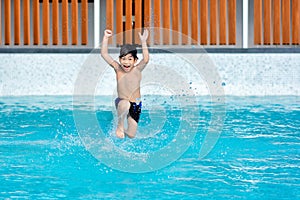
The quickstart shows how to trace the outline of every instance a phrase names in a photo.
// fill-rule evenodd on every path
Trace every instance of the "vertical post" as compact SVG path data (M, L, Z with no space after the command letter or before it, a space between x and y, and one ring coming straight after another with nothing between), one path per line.
M189 1L187 0L182 0L182 44L188 44L188 38L189 30L188 32L189 26Z
M124 32L123 27L123 2L124 4L123 0L117 0L116 3L116 44L118 45L122 45L123 43L123 30Z
M43 14L42 12L43 16L43 43L44 45L48 45L49 43L49 0L44 0L43 3Z
M113 28L113 19L114 11L113 13L114 7L114 0L106 0L106 29L110 29L110 30L114 31ZM112 38L110 38L108 42L110 45L112 42Z
M140 41L138 33L141 32L142 32L142 4L142 0L135 0L135 25L134 29L135 35L135 42L136 44L140 44Z
M160 24L161 18L160 14L161 0L155 0L154 3L154 29L155 27L154 34L154 44L160 44Z
M207 37L208 35L208 0L201 0L200 9L201 7L201 18L200 16L201 24L201 37L200 44L203 45L207 45L208 41Z
M33 41L34 45L39 45L40 37L40 26L39 9L39 0L33 0L33 29L34 29L33 33L34 39L33 37L34 43Z
M274 0L273 2L274 6L273 15L273 44L275 45L279 45L280 43L280 0Z
M228 0L228 8L229 13L228 15L229 20L228 18L229 33L229 45L235 45L236 43L236 0Z
M292 9L292 44L295 45L299 45L300 43L300 5L299 0L293 0L292 3L293 4Z
M15 45L19 45L20 43L20 12L21 14L20 5L20 0L15 0L14 3L14 43Z
M227 12L226 14L227 9L226 0L220 0L220 6L219 11L220 9L219 16L219 33L220 33L219 35L220 45L226 45L227 41L226 42L227 34L227 28L226 30L227 22Z
M282 43L285 45L289 45L290 43L290 0L285 0L283 1L282 2Z
M256 45L260 45L262 42L262 0L254 0L254 44Z
M211 0L210 3L210 45L216 45L217 43L217 0Z
M248 22L249 11L248 4L249 4L248 0L243 0L243 48L248 48L248 25L249 27Z
M81 22L81 44L83 45L87 45L88 43L88 1L86 0L82 0L81 3L81 19L82 17Z
M191 39L192 39L191 43L193 44L197 44L198 42L198 31L199 23L198 19L199 11L198 5L199 7L198 0L192 0L191 17L192 18L191 21L192 26L191 27Z
M77 45L78 43L78 0L72 0L72 45Z
M271 41L271 0L264 0L264 44L266 45L270 45Z
M151 27L151 0L144 0L144 27L148 28ZM149 38L148 36L147 43L151 42L150 41L151 33Z
M11 35L11 31L10 33L11 29L11 1L9 0L5 0L4 10L5 22L5 45L10 45Z
M29 45L30 43L30 0L24 0L23 12L24 24L24 45Z
M170 42L169 33L170 35L170 10L171 12L170 7L170 1L168 0L163 0L163 29L164 27L163 32L163 43L164 45L168 45Z
M126 14L125 30L126 30L125 34L126 42L127 43L131 44L132 42L132 0L126 0L125 6Z
M95 48L99 48L100 42L100 1L94 1L94 46Z
M62 43L63 45L67 45L68 43L68 0L62 0Z
M179 10L180 4L180 0L173 0L172 5L172 30L173 28L172 35L172 41L173 41L172 43L176 45L179 44L179 33L178 35L179 29L179 23L180 25L179 20L180 14Z
M58 45L59 41L59 9L58 0L53 0L52 5L52 29L53 27L52 39L53 41L52 40L53 45Z

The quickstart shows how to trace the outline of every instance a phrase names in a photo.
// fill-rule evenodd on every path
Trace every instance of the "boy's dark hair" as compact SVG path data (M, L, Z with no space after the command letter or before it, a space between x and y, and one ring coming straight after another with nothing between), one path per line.
M134 59L138 59L137 54L137 52L136 45L126 44L122 46L120 50L120 53L119 58L121 58L127 55L127 54L131 54L134 58Z

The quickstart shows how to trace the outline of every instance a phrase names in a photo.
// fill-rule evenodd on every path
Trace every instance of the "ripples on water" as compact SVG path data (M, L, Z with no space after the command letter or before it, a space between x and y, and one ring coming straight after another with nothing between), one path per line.
M198 154L211 118L211 105L208 98L199 98L200 114L199 119L188 119L198 121L199 125L198 132L191 147L180 159L169 166L158 171L141 174L131 174L111 169L100 163L85 149L78 135L73 118L72 98L68 97L1 97L0 105L0 198L79 198L84 199L107 198L121 199L126 198L146 198L151 199L174 198L197 198L234 199L238 198L247 199L300 199L300 193L300 101L299 97L227 97L226 102L226 118L221 136L212 152L202 160L198 160ZM162 118L161 113L166 112L169 122L156 130L151 138L142 138L131 140L118 141L111 136L111 140L115 142L125 150L144 152L156 151L174 138L174 131L182 119L180 114L182 110L166 106L169 110L162 112L152 109L146 101L140 125L141 129L146 128L152 123L152 129ZM110 98L106 97L96 98L97 105L96 113L103 130L112 133L115 122L115 111ZM192 105L185 108L193 112Z

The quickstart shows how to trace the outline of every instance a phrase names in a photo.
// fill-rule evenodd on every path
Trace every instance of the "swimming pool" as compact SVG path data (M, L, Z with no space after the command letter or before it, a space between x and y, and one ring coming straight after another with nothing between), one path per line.
M226 199L300 199L300 193L300 100L300 96L242 97L226 97L226 116L221 135L213 149L205 158L199 160L199 152L210 124L212 105L208 97L198 97L199 105L192 105L185 107L186 111L194 114L194 106L199 106L198 125L196 134L191 145L178 160L161 169L145 173L130 173L114 169L103 164L90 153L83 144L74 121L74 109L71 96L53 96L49 97L31 96L25 97L0 97L0 197L4 199L22 198L27 199L53 199L60 198L83 199L100 199L104 198L119 199L193 199L197 198ZM127 139L123 141L117 140L107 133L107 137L125 151L135 151L145 153L156 151L161 148L172 140L180 122L182 110L168 105L152 108L149 100L145 97L143 111L139 130L144 130L151 122L153 130L157 127L155 134L149 139L146 135L154 132L141 133L139 138L132 140ZM95 102L105 102L97 104L95 113L103 132L113 132L115 110L108 97L97 97ZM166 122L164 126L154 125L164 118ZM158 97L164 102L162 97Z

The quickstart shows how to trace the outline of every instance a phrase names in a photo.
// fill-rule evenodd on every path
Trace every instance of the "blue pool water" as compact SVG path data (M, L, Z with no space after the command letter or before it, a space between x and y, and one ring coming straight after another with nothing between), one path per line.
M120 141L112 136L115 122L115 109L108 97L96 97L97 104L95 111L99 124L109 141L119 146L122 150L147 154L157 151L172 141L182 120L190 121L195 119L198 126L196 134L187 151L171 164L156 170L145 173L131 173L115 169L102 163L89 151L82 141L74 120L74 108L72 104L72 97L0 97L0 199L55 199L59 198L86 199L203 199L300 199L300 97L292 96L282 96L280 97L226 97L226 111L221 135L211 152L204 159L199 159L199 152L205 139L205 135L209 128L212 117L211 111L213 106L210 102L208 97L198 97L199 105L189 105L181 109L164 101L163 97L159 97L166 105L157 106L154 110L149 100L144 98L144 106L139 129L138 138L132 140L128 139ZM192 118L182 118L183 109L191 113ZM195 111L195 106L199 107L199 116ZM160 125L161 121L165 121L164 125Z

